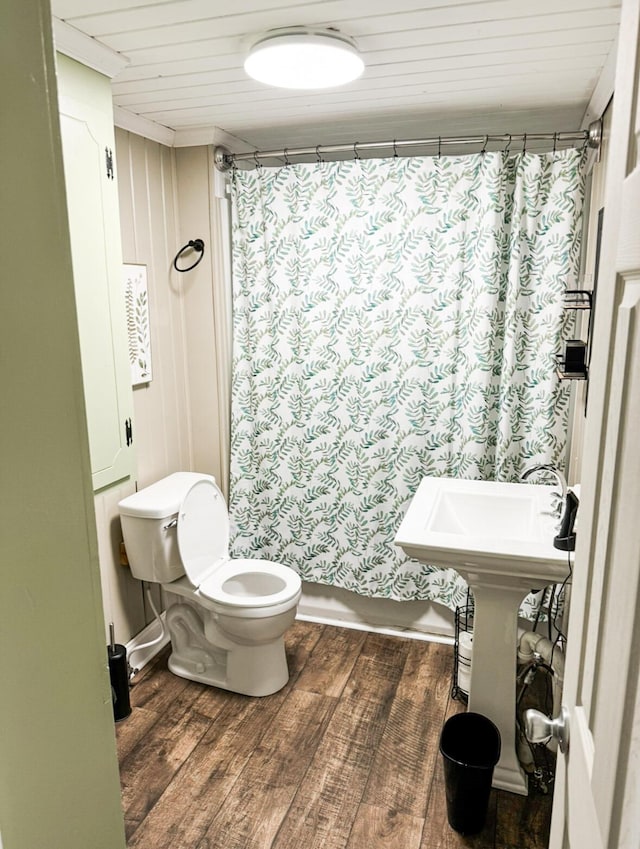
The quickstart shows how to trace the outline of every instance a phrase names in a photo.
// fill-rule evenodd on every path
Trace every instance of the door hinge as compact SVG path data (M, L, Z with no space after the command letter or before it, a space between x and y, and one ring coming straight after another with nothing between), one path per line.
M113 152L109 147L105 148L106 168L106 174L108 179L114 179L114 175Z
M133 436L132 421L130 417L125 422L125 431L126 445L129 446L133 443Z

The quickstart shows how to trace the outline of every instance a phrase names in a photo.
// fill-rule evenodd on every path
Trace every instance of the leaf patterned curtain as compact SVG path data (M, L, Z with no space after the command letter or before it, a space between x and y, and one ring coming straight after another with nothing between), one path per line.
M577 284L583 180L579 151L543 155L490 153L458 157L389 159L294 165L234 173L233 186L234 335L230 512L234 526L233 556L274 558L296 569L304 580L334 585L366 595L397 599L429 599L453 608L465 601L466 584L454 571L425 566L407 558L393 543L395 532L423 475L514 481L532 463L564 464L570 385L557 381L553 359L569 329L561 306L566 286Z

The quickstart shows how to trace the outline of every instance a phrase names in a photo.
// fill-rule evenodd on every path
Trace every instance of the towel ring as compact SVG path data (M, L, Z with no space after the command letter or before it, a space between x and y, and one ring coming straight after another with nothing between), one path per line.
M181 272L186 272L191 270L197 266L203 258L205 245L202 239L191 240L178 251L173 261L173 265L176 271ZM181 255L190 248L200 253L199 256L193 264L185 268L178 267L177 262Z

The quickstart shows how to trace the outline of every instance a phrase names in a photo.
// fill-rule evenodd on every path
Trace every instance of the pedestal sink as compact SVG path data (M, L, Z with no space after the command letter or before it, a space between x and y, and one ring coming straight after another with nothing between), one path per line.
M506 483L427 477L422 480L396 536L395 542L411 557L428 564L454 569L470 584L475 601L473 654L468 709L488 716L499 728L502 739L502 754L494 773L493 786L523 795L527 795L527 779L517 760L515 741L515 688L518 609L527 593L564 580L567 574L567 554L552 547L558 521L551 513L553 487L522 483Z

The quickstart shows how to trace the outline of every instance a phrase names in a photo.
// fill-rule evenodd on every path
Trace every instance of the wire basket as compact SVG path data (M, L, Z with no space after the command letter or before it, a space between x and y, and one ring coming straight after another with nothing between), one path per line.
M455 627L454 660L451 694L453 699L468 703L468 699L471 668L471 658L474 612L473 596L468 592L465 606L455 608Z

